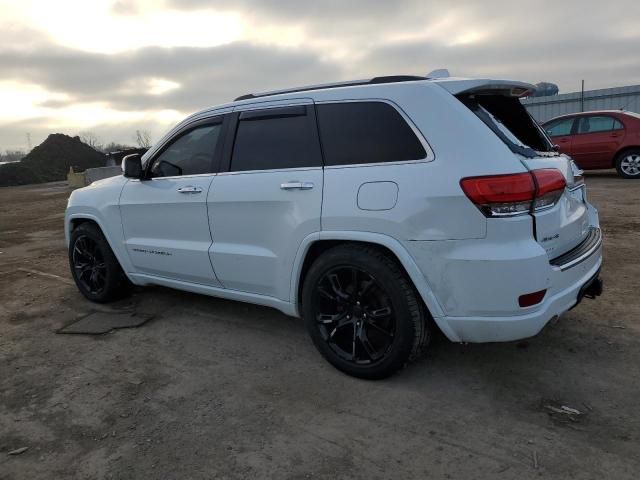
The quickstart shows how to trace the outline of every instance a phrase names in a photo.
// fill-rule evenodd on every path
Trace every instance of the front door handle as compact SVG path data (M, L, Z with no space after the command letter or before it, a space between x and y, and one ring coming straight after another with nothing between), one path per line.
M281 189L286 190L308 190L313 189L314 185L312 182L306 182L293 181L289 182L283 183L280 186Z
M203 192L202 188L193 186L186 186L184 187L180 187L178 190L179 193L188 194L195 194Z

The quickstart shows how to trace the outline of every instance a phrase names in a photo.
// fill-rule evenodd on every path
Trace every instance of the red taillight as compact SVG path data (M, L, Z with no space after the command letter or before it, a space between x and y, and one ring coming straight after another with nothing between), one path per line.
M463 191L474 204L487 216L506 216L527 213L534 209L542 208L554 204L560 196L565 186L565 181L561 171L554 169L542 169L530 172L513 174L476 177L469 177L461 180L460 184Z
M556 169L540 169L531 172L537 187L536 196L534 203L534 209L539 209L548 207L554 205L558 200L562 194L566 186L566 182L562 173Z
M526 294L519 296L518 300L519 306L523 308L535 305L542 301L546 293L546 290L547 289L535 292Z

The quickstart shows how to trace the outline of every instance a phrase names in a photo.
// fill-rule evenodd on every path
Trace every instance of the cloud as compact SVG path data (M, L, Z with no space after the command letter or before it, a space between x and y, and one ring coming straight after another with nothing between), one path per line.
M250 91L270 89L298 83L305 83L312 79L327 80L341 76L340 66L323 61L315 53L260 46L239 42L218 47L204 48L183 47L171 48L148 47L124 54L111 55L83 52L60 47L27 51L0 51L0 63L3 67L2 77L40 85L49 90L69 94L69 102L101 101L119 109L169 108L188 112L217 103L230 101L237 96ZM159 82L171 83L175 86L159 93L156 87Z
M139 38L126 49L89 51L82 42L68 43L71 36L57 37L61 29L73 27L75 21L90 21L69 16L68 23L47 31L42 21L29 23L26 14L0 25L0 86L22 84L32 102L28 118L3 119L0 111L0 148L8 148L12 134L21 143L26 127L38 132L51 128L85 129L87 124L118 141L129 127L165 129L171 119L211 105L227 102L244 93L308 84L392 74L425 74L434 68L448 68L454 75L506 77L535 82L543 80L558 83L562 91L575 91L584 77L588 89L640 83L640 64L636 61L640 33L635 22L640 16L640 1L623 0L614 8L605 3L587 6L577 1L540 0L531 6L506 0L458 1L389 0L384 2L331 0L312 2L292 0L164 0L122 0L111 3L103 14L110 18L95 19L102 25L127 25L127 33L139 25L149 31L148 19L187 18L202 17L198 25L208 24L210 19L229 18L239 23L232 39L222 43L205 35L193 44L185 45L184 26L163 32L163 43L140 47L158 36ZM73 122L83 114L90 116L84 123ZM87 38L87 43L96 44L95 38Z

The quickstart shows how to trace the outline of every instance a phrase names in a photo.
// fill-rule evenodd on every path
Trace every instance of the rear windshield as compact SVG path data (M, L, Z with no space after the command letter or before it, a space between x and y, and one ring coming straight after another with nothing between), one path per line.
M553 145L544 132L526 110L517 97L494 94L469 94L456 97L471 110L514 152L530 158L537 156L541 152L555 152Z

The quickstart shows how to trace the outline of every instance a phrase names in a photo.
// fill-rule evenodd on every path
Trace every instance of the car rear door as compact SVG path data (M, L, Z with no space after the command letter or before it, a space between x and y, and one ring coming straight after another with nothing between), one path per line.
M573 138L572 152L572 156L579 166L586 169L601 168L611 168L613 158L624 140L624 135L625 131L621 123L612 116L600 114L598 115L588 115L579 117L577 124L576 133Z
M289 301L291 272L298 248L305 237L319 231L323 188L323 166L312 100L298 100L291 102L265 102L238 107L230 117L229 131L225 141L225 166L213 182L207 200L213 243L209 253L220 281L225 288L267 296Z
M216 171L222 145L223 117L215 117L189 125L182 129L159 150L148 162L147 180L129 180L123 189L120 199L120 209L124 233L124 242L131 261L138 273L215 286L221 285L216 277L209 258L209 249L212 243L207 214L206 198Z
M558 146L560 152L571 156L573 152L573 147L572 136L574 124L574 117L569 117L567 118L563 118L552 121L544 125L544 128L554 144Z

